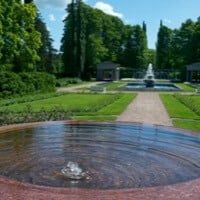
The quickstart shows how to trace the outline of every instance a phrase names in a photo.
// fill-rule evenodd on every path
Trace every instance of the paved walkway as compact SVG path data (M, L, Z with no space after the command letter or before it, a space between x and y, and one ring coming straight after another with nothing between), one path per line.
M92 82L94 83L89 83L78 85L73 86L69 87L58 88L58 90L56 91L61 92L77 92L84 89L89 88L92 86L100 84L104 83L103 82L99 83L100 82Z
M142 123L160 125L169 126L173 126L171 120L168 115L159 97L159 94L155 92L139 92L136 98L129 104L127 108L117 119L117 121L127 122L131 122ZM88 88L91 86L99 84L99 82L92 82L94 83L90 83L76 86L63 88L59 88L58 91L67 92L75 92L85 89L83 88Z
M144 92L142 93L138 93L137 97L133 100L131 104L129 104L126 110L118 117L117 121L128 122L134 122L150 124L161 125L168 126L172 126L172 123L159 97L159 94L154 92Z

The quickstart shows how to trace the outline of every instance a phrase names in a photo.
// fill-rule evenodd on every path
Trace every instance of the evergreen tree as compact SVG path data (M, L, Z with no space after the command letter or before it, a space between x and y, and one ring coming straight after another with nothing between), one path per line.
M195 24L195 29L192 41L192 46L193 58L193 62L200 62L200 41L199 43L200 39L200 16Z
M42 44L40 48L38 50L38 54L40 57L40 61L37 62L37 71L45 72L54 73L53 58L56 50L53 48L52 44L53 40L51 39L49 31L47 29L46 25L41 18L40 14L38 13L37 12L37 16L35 20L35 28L41 35L41 40Z
M78 76L76 68L77 66L76 58L77 52L77 35L75 25L76 27L76 7L75 2L76 1L72 0L71 4L69 4L66 10L68 14L65 20L64 21L64 32L63 37L61 41L62 43L61 48L62 53L63 51L62 61L63 59L64 68L64 72L66 76L74 77Z
M85 19L83 9L83 5L82 0L77 0L76 4L77 8L77 27L77 57L76 55L77 62L77 66L79 73L78 72L78 77L83 77L81 78L85 79L86 74L84 74L85 56L86 55L85 48L86 43L85 38Z
M171 48L172 34L172 30L162 24L162 22L161 20L160 27L158 33L156 48L156 63L157 67L162 69L166 69L170 68L170 52Z
M137 25L132 27L128 26L128 37L126 40L126 42L124 52L124 62L127 66L132 67L137 69L146 67L147 63L146 62L147 42L146 34L143 29L139 26L141 25Z

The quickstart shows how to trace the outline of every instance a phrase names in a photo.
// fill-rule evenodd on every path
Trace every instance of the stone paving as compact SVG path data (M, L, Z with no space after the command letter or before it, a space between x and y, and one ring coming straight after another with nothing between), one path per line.
M163 105L162 101L161 101L158 93L152 92L140 92L142 93L138 93L137 97L129 104L126 110L118 117L117 121L132 122L142 123L158 125L171 126L172 126L172 123L170 118Z

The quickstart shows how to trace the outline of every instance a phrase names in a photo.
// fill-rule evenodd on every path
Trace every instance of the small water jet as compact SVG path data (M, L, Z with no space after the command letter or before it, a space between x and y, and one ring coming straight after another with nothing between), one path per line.
M85 172L81 169L83 168L80 168L77 162L74 162L70 161L66 164L68 165L62 169L61 168L61 173L67 178L74 180L78 180L86 178L87 174L87 172Z

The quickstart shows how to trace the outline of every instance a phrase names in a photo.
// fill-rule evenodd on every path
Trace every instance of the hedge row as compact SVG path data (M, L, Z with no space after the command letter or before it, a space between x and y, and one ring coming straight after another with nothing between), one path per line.
M23 123L37 122L44 121L60 121L72 119L72 113L66 111L62 108L58 107L53 108L50 110L46 110L42 108L42 109L37 112L34 112L30 106L26 106L28 107L21 112L16 112L8 110L1 110L0 113L0 126L12 124Z
M48 92L55 91L55 88L56 80L54 76L47 73L34 72L28 73L18 73L18 74L11 72L0 72L0 98L5 98L13 96L21 96L26 94L44 92Z
M57 87L63 87L67 86L71 84L77 84L82 82L82 80L78 78L60 78L62 79L57 79L56 84Z

